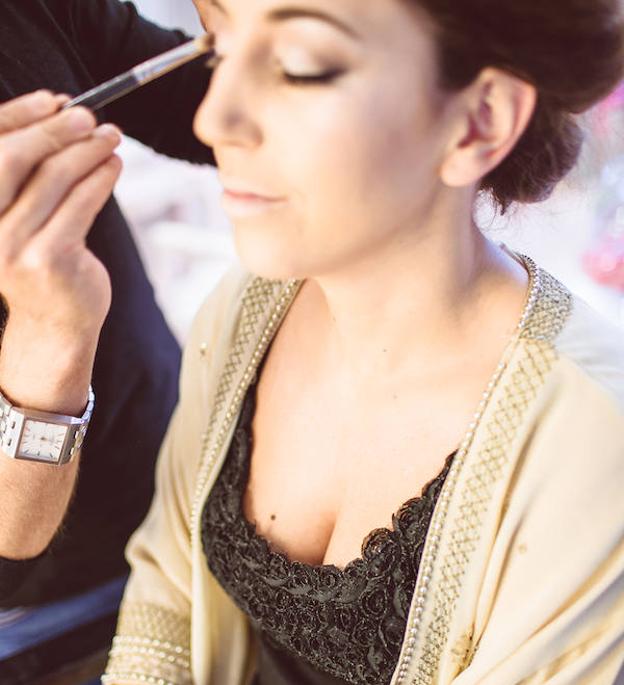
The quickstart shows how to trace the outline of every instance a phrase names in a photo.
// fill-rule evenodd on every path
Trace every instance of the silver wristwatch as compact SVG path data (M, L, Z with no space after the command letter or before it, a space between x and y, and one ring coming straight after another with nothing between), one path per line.
M15 407L0 393L0 448L5 455L18 460L24 460L56 465L63 465L69 463L81 448L93 410L95 399L93 390L90 386L87 406L83 416L79 418Z

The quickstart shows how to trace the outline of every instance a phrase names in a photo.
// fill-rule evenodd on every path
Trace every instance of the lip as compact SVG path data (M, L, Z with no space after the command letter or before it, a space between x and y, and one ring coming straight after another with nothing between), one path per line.
M258 194L253 192L235 190L228 188L224 188L224 195L233 200L240 201L263 202L267 202L267 203L280 201L280 198L276 198Z
M243 184L232 182L223 182L223 206L227 213L236 216L247 216L265 211L284 203L285 198L266 195L251 189Z
M285 198L275 196L254 187L250 184L240 181L234 178L221 177L221 183L226 194L236 199L245 199L271 201L279 201Z

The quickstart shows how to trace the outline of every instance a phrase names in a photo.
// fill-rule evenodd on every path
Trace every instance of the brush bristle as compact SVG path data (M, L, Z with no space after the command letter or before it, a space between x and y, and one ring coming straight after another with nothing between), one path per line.
M211 51L214 47L215 42L215 38L214 33L207 33L197 38L196 42L198 46L203 52L207 52Z

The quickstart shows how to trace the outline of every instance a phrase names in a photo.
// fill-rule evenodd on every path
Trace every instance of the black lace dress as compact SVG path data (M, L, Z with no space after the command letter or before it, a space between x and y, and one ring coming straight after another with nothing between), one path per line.
M408 500L392 518L393 530L382 528L372 531L362 544L362 557L351 562L342 570L332 565L314 566L290 560L270 547L269 543L245 517L242 505L248 479L252 439L251 425L255 409L256 383L248 390L227 458L202 511L202 541L209 568L224 589L249 618L259 644L258 669L252 685L381 685L389 683L398 660L426 534L435 505L454 455L449 456L442 472L426 486L421 497Z

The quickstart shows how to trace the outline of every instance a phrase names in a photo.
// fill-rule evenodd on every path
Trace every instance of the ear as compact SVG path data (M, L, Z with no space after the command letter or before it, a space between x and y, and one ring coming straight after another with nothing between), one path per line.
M463 187L475 184L503 161L510 153L528 126L537 102L537 93L534 86L506 72L493 68L484 69L474 82L460 94L455 119L456 125L440 169L440 179L449 187Z

